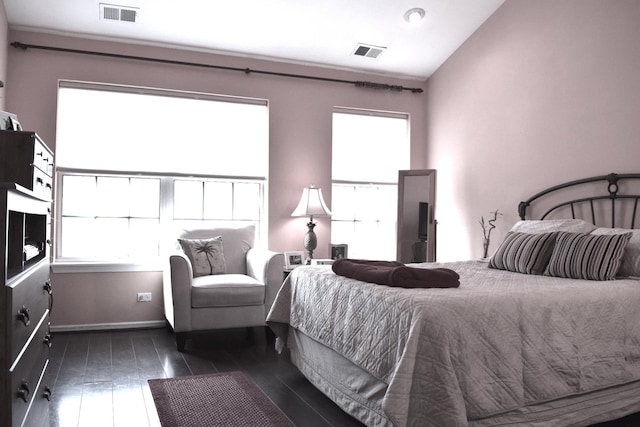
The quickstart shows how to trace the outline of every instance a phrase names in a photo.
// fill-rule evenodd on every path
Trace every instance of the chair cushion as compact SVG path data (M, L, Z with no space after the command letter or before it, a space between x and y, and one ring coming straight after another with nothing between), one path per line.
M245 227L235 228L222 228L200 229L185 230L177 237L181 239L208 239L220 236L222 240L222 244L224 248L224 253L226 273L247 274L246 259L246 254L254 245L256 232L253 224Z
M260 305L264 304L265 298L265 287L263 283L249 276L240 274L219 274L194 278L191 291L191 303L193 308L218 307L245 306Z

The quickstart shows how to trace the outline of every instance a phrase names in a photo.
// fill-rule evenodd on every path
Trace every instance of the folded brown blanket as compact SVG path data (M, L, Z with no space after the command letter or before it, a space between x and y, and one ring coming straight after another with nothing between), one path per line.
M409 267L401 263L393 261L378 261L350 259L338 259L332 265L332 269L336 274L347 277L367 282L397 287L412 288L442 288L459 287L459 276L454 270L443 268L419 268Z

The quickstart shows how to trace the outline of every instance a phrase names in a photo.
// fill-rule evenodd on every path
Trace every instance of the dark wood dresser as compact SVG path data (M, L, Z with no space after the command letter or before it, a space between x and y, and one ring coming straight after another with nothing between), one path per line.
M49 267L51 240L51 185L53 158L49 149L31 132L0 131L1 175L4 182L0 182L0 221L2 228L0 235L1 250L0 277L4 285L0 291L0 426L49 427L49 403L51 392L44 380L49 361L49 349L51 345L51 337L49 329L49 317L53 302ZM37 163L43 156L47 162ZM20 142L15 142L17 137L21 137Z
M0 131L0 182L16 183L32 191L37 196L47 200L52 200L52 192L54 157L52 152L35 132L23 131Z

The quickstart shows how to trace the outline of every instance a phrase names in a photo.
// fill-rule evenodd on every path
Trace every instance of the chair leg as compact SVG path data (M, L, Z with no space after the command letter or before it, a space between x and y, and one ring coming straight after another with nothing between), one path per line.
M275 343L276 338L276 334L273 331L269 326L265 326L265 333L266 339L268 344L272 344Z
M179 333L175 333L176 342L177 346L177 350L180 352L183 352L185 348L186 343L187 333L183 332Z

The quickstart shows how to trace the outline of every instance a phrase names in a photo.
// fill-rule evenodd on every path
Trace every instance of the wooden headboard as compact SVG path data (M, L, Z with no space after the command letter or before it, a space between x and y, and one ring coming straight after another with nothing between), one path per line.
M635 228L638 204L640 197L640 174L622 174L610 173L610 174L581 179L564 183L550 187L519 203L518 208L519 215L522 220L529 219L527 210L534 205L536 212L544 212L536 215L539 219L548 219L557 214L564 218L568 216L589 221L597 225L627 228ZM558 199L558 194L566 194L568 199L564 198Z

